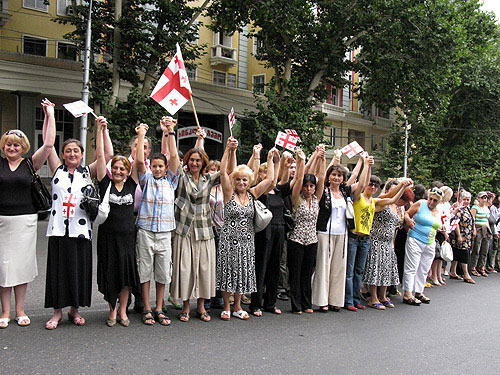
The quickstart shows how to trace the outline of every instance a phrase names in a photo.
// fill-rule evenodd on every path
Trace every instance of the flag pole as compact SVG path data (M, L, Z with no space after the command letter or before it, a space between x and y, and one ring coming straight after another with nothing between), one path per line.
M196 122L198 128L200 128L199 120L198 119L196 110L194 102L193 97L194 96L190 95L190 99L192 106L194 114L194 115Z

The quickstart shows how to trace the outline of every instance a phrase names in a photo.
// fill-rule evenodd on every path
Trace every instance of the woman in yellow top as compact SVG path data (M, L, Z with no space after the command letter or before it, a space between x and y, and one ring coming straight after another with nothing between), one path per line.
M353 194L353 204L355 220L355 229L348 232L348 247L346 277L345 304L345 308L351 311L357 311L357 309L365 309L365 306L361 304L361 289L365 266L369 248L369 237L375 212L382 209L386 206L394 203L399 199L399 195L395 195L391 198L375 199L373 197L381 185L381 180L376 176L371 176L371 167L373 164L373 157L367 156L367 162L360 178L359 183L363 185L364 189L363 193L358 195Z

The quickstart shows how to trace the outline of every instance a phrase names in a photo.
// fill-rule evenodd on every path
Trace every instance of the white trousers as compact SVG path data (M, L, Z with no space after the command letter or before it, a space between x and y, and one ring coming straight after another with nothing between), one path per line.
M435 241L431 244L426 244L412 237L408 237L406 244L406 251L404 265L403 286L403 290L410 292L423 293L425 286L427 276L435 256Z

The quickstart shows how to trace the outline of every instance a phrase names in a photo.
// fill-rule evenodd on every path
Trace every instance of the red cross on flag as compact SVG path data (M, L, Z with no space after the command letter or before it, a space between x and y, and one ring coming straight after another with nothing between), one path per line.
M275 143L275 144L291 151L295 151L294 150L298 141L298 137L289 134L285 134L287 133L279 131Z
M228 117L230 129L233 127L236 121L235 115L234 108L232 107L229 113Z
M360 153L364 151L364 149L359 145L357 141L354 141L352 142L341 149L341 152L345 154L349 158L351 158Z
M295 136L299 142L301 141L300 138L298 134L295 130L291 129L285 129L285 132L290 135Z
M177 51L174 57L171 61L158 81L151 95L152 98L163 107L172 115L173 115L191 98L192 92L179 45L176 45Z
M62 210L63 216L67 218L74 217L75 215L76 200L76 196L72 194L68 194L70 195L65 195L63 198L63 208Z

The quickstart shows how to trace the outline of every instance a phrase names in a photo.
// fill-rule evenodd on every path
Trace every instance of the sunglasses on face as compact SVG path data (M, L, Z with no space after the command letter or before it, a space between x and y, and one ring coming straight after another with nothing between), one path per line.
M374 182L370 182L368 185L368 186L373 187L379 187L379 184Z
M5 133L7 135L15 134L13 135L15 135L19 137L19 138L23 138L24 136L24 135L21 131L17 130L10 130Z

